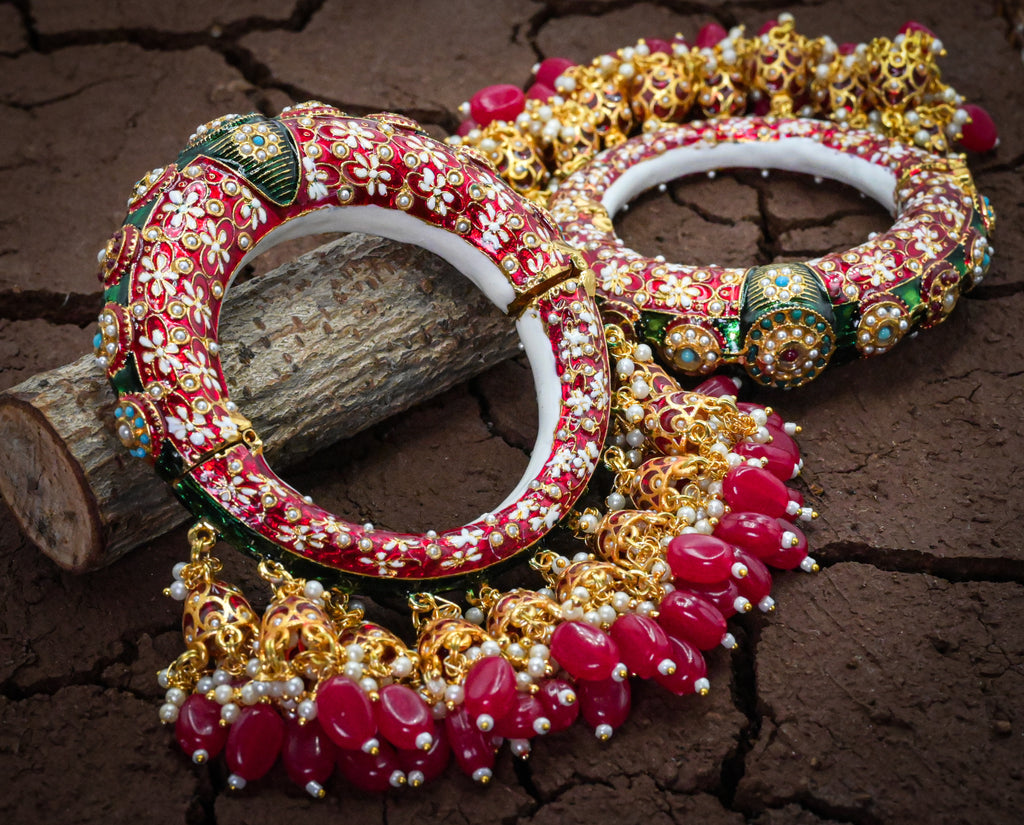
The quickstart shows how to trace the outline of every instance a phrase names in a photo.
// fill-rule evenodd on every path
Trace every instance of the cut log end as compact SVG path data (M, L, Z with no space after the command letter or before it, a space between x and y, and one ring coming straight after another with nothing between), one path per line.
M107 562L100 526L100 519L92 489L84 477L80 463L69 451L67 443L51 423L38 409L14 396L0 397L0 431L5 434L5 458L0 461L0 491L27 536L61 567L78 572L96 568Z

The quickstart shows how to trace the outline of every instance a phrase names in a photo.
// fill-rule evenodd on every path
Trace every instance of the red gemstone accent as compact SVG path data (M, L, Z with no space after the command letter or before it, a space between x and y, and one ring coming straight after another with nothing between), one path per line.
M405 777L394 748L386 742L382 742L377 753L373 754L358 750L341 749L338 753L338 767L343 776L354 785L364 790L372 792L382 792L403 784Z
M751 510L776 518L785 515L789 499L787 488L779 479L766 470L748 465L742 465L729 471L723 479L723 494L728 507L733 510Z
M516 703L516 678L514 670L509 662L500 656L489 656L476 662L467 674L464 684L464 705L474 723L481 714L488 714L493 720L497 720L514 710Z
M233 774L247 781L257 780L265 775L275 763L280 752L284 737L284 721L276 710L268 705L260 704L243 708L238 718L230 727L225 748L226 761Z
M961 146L970 151L980 153L994 149L998 142L998 131L994 121L989 113L982 107L975 104L966 104L961 107L968 113L970 119L962 126Z
M714 536L697 533L687 533L671 539L667 548L666 559L677 581L701 583L714 583L728 578L735 561L733 547L721 539Z
M379 689L379 699L376 706L378 728L382 736L398 748L405 749L415 749L421 747L417 740L423 734L431 734L433 727L433 720L430 710L420 695L407 686L399 684L391 684Z
M296 784L305 789L310 782L320 784L324 783L334 770L338 752L338 748L328 736L318 721L314 719L300 725L297 720L289 720L286 724L284 742L282 750L282 760L290 779Z
M580 680L602 680L610 677L614 668L621 660L618 648L613 640L601 630L579 622L563 622L557 627L552 635L550 647L551 654L569 674Z
M667 595L660 603L658 621L662 628L671 636L691 643L701 650L709 650L720 645L727 631L726 620L721 611L709 601L697 595L679 590L675 590Z
M495 724L494 733L505 738L516 739L528 739L545 734L550 731L550 721L546 716L544 707L539 698L529 693L517 692L514 709Z
M718 398L725 396L735 396L737 392L737 384L731 379L722 375L715 375L703 381L695 387L694 392L713 397Z
M434 742L429 750L398 750L397 754L400 765L406 774L410 785L429 782L438 777L443 773L450 759L451 750L443 722L438 720L434 722L433 733Z
M336 675L324 681L318 689L316 702L317 708L317 717L328 736L342 749L358 750L377 735L377 723L373 706L369 698L354 681L344 676Z
M471 118L467 118L458 125L456 132L460 137L465 137L471 130L480 128L478 123Z
M627 718L631 707L631 696L630 683L628 679L620 681L610 678L602 680L581 682L578 686L579 701L581 714L586 723L595 728L601 725L607 725L614 729L620 727Z
M780 355L781 360L791 363L797 361L801 356L800 350L794 347L789 347L782 351Z
M680 588L675 592L684 592L707 601L719 610L723 617L728 618L737 613L738 609L737 604L740 595L735 579L728 579L722 582L707 584L688 583Z
M567 682L557 679L550 679L541 684L538 696L544 708L545 714L551 725L551 732L558 732L569 728L575 721L579 714L579 704L575 689Z
M483 771L489 772L493 769L495 758L495 750L488 735L478 730L464 708L460 707L448 714L444 722L450 747L457 763L462 771L467 775L474 778L480 777Z
M662 662L671 658L668 637L662 628L652 619L635 614L623 614L611 625L610 634L623 656L623 661L631 673L645 679L653 677Z
M838 45L838 53L845 56L855 54L858 47L858 43L849 42L845 42Z
M527 100L535 100L546 101L556 95L556 90L545 84L537 82L531 85L526 92L526 96Z
M763 559L778 552L782 545L783 529L777 520L760 513L733 511L723 515L714 531L714 535Z
M554 88L557 78L563 74L569 69L576 65L574 62L568 59L559 57L551 57L543 60L540 64L535 76L536 82Z
M899 30L899 34L907 34L911 32L921 32L926 34L937 40L937 36L930 28L919 22L914 20L908 20Z
M783 519L778 519L777 522L784 533L789 531L798 543L792 546L781 546L773 553L761 557L764 562L772 567L783 569L796 569L808 555L808 547L806 537L797 526Z
M663 53L669 55L673 55L673 48L671 44L664 40L659 38L645 38L645 41L651 53Z
M522 112L525 104L525 94L519 87L509 84L498 84L483 88L473 95L470 101L470 113L472 118L482 127L496 120L507 121L514 121L517 115Z
M654 680L661 686L677 695L688 695L697 691L695 684L698 680L706 678L707 672L706 663L702 654L695 646L682 639L670 637L670 643L673 661L677 664L674 674L667 675L659 673L655 675Z
M195 761L197 752L205 750L205 757L200 757L198 761L204 761L219 754L225 744L228 734L228 729L220 724L221 714L221 705L201 694L191 694L180 707L175 729L176 737L181 749Z
M772 19L765 22L758 31L758 36L763 35L769 32L778 25L778 21L776 19Z
M695 43L697 49L712 48L728 36L728 31L717 22L710 22L701 27L696 36Z
M772 586L772 577L770 572L763 562L756 556L741 549L737 548L735 553L737 561L745 565L747 569L747 575L737 581L737 586L741 595L745 597L757 606L764 598L770 595Z
M741 442L734 447L734 452L746 458L755 458L767 460L763 467L781 481L786 481L794 477L797 473L798 465L786 451L775 446L774 442L770 444L763 444L752 442Z

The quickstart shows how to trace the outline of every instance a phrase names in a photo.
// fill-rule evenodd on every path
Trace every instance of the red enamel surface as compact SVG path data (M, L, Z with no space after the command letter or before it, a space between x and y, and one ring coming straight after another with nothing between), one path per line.
M789 499L787 488L781 481L765 469L746 465L742 465L729 471L723 479L723 496L727 505L734 510L749 510L777 518L785 515Z
M587 681L579 683L578 690L581 716L588 725L595 727L605 724L614 729L620 727L628 717L631 705L631 692L629 679L619 681L610 678L597 681Z
M284 741L281 753L283 763L290 779L300 787L304 787L312 781L322 785L333 772L337 758L338 748L327 735L317 720L314 719L300 725L297 720L287 720Z
M342 749L360 749L369 740L377 736L377 724L374 709L368 697L354 681L342 675L335 675L321 683L317 695L317 717L329 737Z
M569 674L580 680L602 680L610 677L615 665L622 661L616 644L608 635L598 629L580 622L561 622L552 635L550 649L551 654Z
M579 704L575 688L563 680L557 679L550 679L544 681L540 686L538 696L543 706L545 714L551 725L551 732L556 732L568 729L579 716Z
M370 792L384 792L397 786L394 782L396 776L404 778L404 773L394 748L386 742L382 742L377 753L372 754L357 750L338 750L337 768L347 780L357 787Z
M514 709L516 701L516 676L511 664L501 656L488 656L475 663L467 674L464 684L464 706L474 721L482 714L490 715L494 720L498 720Z
M658 622L669 635L691 643L701 650L709 650L719 645L727 631L727 624L722 612L711 602L694 593L675 590L664 598L659 605Z
M225 753L227 764L232 773L247 781L257 780L265 775L275 763L281 750L284 737L284 722L277 710L268 705L261 704L242 708L238 718L230 727L225 748Z
M175 727L176 738L183 751L191 757L199 750L205 750L208 758L216 757L224 747L228 734L228 728L220 725L221 706L203 694L194 693L188 696L180 708Z
M640 615L627 613L622 615L612 624L609 632L622 654L624 663L630 672L642 678L650 678L657 671L659 664L670 657L670 648L667 636L662 628L652 619Z
M659 673L654 676L654 680L663 687L677 695L687 695L695 692L695 682L700 679L707 678L707 669L705 659L698 648L684 640L672 637L670 643L673 661L677 664L675 672L669 675Z
M430 734L433 729L433 719L429 709L420 695L405 685L393 684L382 687L379 691L379 699L376 705L378 729L381 735L398 748L403 749L414 749L418 747L416 739L425 733Z

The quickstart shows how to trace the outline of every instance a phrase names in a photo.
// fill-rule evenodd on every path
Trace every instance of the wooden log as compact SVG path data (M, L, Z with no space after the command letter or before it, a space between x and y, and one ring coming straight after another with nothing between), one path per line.
M515 326L469 282L444 261L421 249L377 238L349 235L230 290L220 330L223 362L232 397L263 437L271 464L284 467L478 373L517 352ZM113 433L114 394L90 355L58 369L37 375L0 395L0 491L30 539L61 566L74 572L98 568L184 521L189 515L148 465L129 456Z

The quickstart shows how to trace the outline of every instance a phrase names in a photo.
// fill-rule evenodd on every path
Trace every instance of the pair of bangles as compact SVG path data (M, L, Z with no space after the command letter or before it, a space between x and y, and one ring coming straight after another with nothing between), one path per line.
M884 353L915 327L940 323L989 266L994 214L974 187L963 156L946 154L956 139L978 140L988 121L939 80L935 36L915 23L896 37L848 47L802 37L782 15L754 38L705 26L692 49L682 38L644 41L583 66L545 60L528 94L512 87L486 88L466 107L473 120L445 145L399 114L351 117L316 101L288 108L277 117L229 115L199 127L173 165L149 172L132 190L126 222L99 256L107 304L101 313L96 355L118 395L114 425L129 452L151 463L198 520L189 534L191 557L176 567L168 594L183 602L185 651L159 677L167 695L159 713L196 763L225 753L232 788L260 778L280 759L292 779L318 797L335 769L365 790L420 784L440 774L451 759L476 780L488 781L501 742L523 757L536 736L564 729L580 717L605 739L630 712L630 676L652 679L678 695L708 692L705 651L736 645L725 621L736 612L773 609L770 568L816 570L798 522L814 515L788 482L802 467L793 427L769 409L735 400L738 382L716 371L742 369L759 384L792 388L812 379L835 357ZM525 474L503 503L466 525L414 535L343 521L282 481L264 461L260 436L229 396L219 357L218 320L224 295L238 269L281 240L323 231L361 231L415 243L448 260L514 319L535 377L539 412L538 438ZM638 192L686 173L751 165L809 173L850 183L896 212L892 229L851 250L810 261L734 269L676 264L641 256L616 239L610 217ZM221 537L254 555L272 596L261 616L238 588L219 579L214 544ZM355 592L407 595L416 643L366 618ZM494 573L524 560L538 573L539 588L500 590L487 583ZM586 547L570 557L550 548L556 530L576 537ZM438 595L469 586L461 604ZM685 390L673 372L702 382Z

